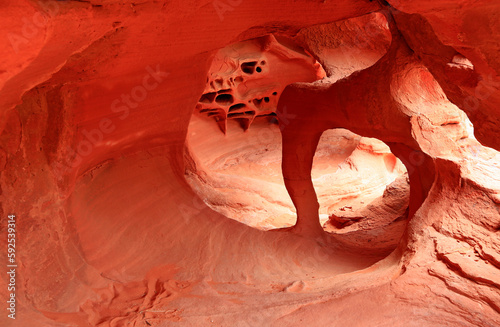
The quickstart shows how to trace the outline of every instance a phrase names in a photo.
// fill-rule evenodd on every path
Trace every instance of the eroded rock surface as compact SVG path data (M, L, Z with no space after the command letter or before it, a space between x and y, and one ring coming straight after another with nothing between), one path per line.
M276 1L44 1L19 0L0 5L0 191L0 232L4 234L7 214L17 215L16 322L1 313L1 326L319 326L500 326L500 245L499 68L499 3L490 0ZM278 213L278 218L239 222L227 217L249 207L257 212ZM3 273L0 284L1 301L7 298L7 274ZM295 229L259 230L292 225L297 217L301 223ZM198 191L190 178L207 188ZM0 237L0 246L6 249L6 237Z
M222 131L226 133L228 119L236 119L246 131L256 117L271 115L275 113L279 97L286 85L300 81L314 81L324 77L325 73L320 65L311 57L299 48L293 49L278 42L273 35L252 40L233 44L217 52L209 71L207 78L207 85L197 105L199 112L214 118Z

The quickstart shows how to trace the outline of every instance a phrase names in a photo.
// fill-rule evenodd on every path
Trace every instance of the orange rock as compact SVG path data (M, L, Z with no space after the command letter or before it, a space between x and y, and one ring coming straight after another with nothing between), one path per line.
M292 326L500 326L500 146L498 142L500 114L498 2L489 0L267 1L216 0L212 1L38 1L18 0L0 5L0 216L0 248L7 249L7 216L15 214L15 281L16 321L2 313L0 326ZM4 272L0 284L0 300L11 299L12 277Z

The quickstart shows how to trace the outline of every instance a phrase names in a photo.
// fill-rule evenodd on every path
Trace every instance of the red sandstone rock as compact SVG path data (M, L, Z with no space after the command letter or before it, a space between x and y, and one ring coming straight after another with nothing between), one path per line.
M207 78L207 85L197 105L199 112L215 119L222 131L226 133L228 119L235 119L240 123L244 130L247 130L256 117L271 115L275 112L278 99L286 85L300 81L314 81L325 76L323 69L318 63L299 48L295 49L288 47L277 41L273 35L234 44L219 51L213 60Z
M19 1L0 5L0 124L1 248L6 249L6 215L16 214L16 301L16 320L0 315L1 326L359 326L500 326L500 156L498 152L499 58L498 3L493 1L403 0L373 1L170 1ZM265 117L257 118L246 132L228 120L225 137L213 119L195 113L197 103L209 88L218 52L258 39L271 46L255 49L254 56L272 56L286 48L285 55L272 60L281 68L248 88L258 90L255 95L237 91L239 101L259 99L272 83L279 94L288 83L303 82L286 87L276 108L264 108L262 115L277 111L279 124ZM325 232L321 225L329 215L361 218L349 226ZM6 273L1 273L0 296L3 304L8 295ZM293 224L297 212L298 224L291 230L259 231ZM403 163L410 179L410 194L404 188L404 176ZM321 79L315 60L319 61L328 76ZM281 185L280 162L285 183Z

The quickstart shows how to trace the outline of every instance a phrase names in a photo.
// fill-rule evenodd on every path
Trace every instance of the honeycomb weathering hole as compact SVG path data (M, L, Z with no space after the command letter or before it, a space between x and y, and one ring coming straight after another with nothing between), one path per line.
M233 96L230 94L219 94L215 99L216 103L223 106L231 105L233 102Z
M241 70L245 73L250 75L254 73L257 62L253 61L254 62L250 62L242 63L241 66Z

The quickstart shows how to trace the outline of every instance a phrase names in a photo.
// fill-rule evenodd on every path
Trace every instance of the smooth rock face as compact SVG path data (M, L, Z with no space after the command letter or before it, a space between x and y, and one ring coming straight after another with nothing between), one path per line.
M499 3L491 0L277 1L37 1L21 0L0 5L0 194L1 248L7 249L7 216L16 214L16 320L9 318L4 307L0 326L500 326L500 112ZM0 297L3 304L10 297L8 274L1 272ZM1 263L8 262L6 249Z
M281 135L279 126L273 123L273 119L257 118L248 131L244 132L237 123L229 123L226 135L218 132L213 120L193 115L189 128L186 142L188 161L196 164L186 166L187 171L186 178L192 188L204 201L206 205L228 217L257 228L267 230L295 225L296 217L295 209L284 185L281 168ZM335 210L342 210L348 213L367 206L376 199L383 196L386 186L405 173L404 165L391 153L388 147L376 139L363 138L346 130L332 129L323 134L315 154L312 178L320 206L319 214L323 223ZM409 187L401 186L403 195L397 199L406 202L403 212L408 205ZM402 231L394 235L398 242Z

